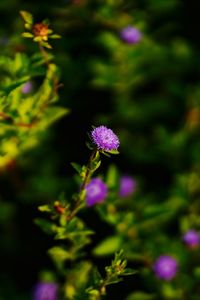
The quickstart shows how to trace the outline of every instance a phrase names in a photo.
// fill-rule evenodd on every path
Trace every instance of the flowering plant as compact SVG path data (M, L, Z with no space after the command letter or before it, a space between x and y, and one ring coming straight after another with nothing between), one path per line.
M2 258L0 274L0 299L17 300L101 300L105 299L142 300L199 300L200 265L199 246L200 221L199 216L200 175L199 160L200 96L198 63L199 57L194 36L196 28L189 37L179 18L186 7L177 0L169 1L124 1L60 0L52 2L44 0L38 5L37 1L1 0L0 57L0 209L1 241L0 254ZM53 40L59 37L52 28L62 36L61 40ZM84 148L87 130L89 137ZM51 20L51 24L46 20L46 16ZM35 18L29 11L34 12Z

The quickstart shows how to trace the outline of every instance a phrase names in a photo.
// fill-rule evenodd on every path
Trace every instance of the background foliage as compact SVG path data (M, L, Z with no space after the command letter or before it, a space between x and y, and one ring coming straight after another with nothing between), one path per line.
M36 207L62 200L77 192L79 181L70 162L86 163L90 152L85 145L91 126L103 124L115 130L120 140L120 155L102 159L101 169L97 171L107 183L111 192L105 205L81 211L81 218L86 226L96 233L92 236L92 244L85 247L87 261L80 268L83 273L90 269L90 263L96 265L103 275L105 266L109 265L116 251L123 249L129 266L139 271L116 285L108 287L105 299L115 299L120 292L123 298L128 300L147 299L199 299L200 288L200 260L198 249L189 250L183 244L181 238L184 232L191 228L200 229L199 205L200 185L200 141L199 137L200 111L199 37L197 12L199 8L195 1L161 0L127 1L59 0L55 2L42 1L1 0L0 13L2 24L0 31L0 113L0 141L0 218L1 228L0 251L1 259L0 286L0 299L31 299L32 288L39 278L50 277L54 280L63 282L62 272L57 271L50 256L62 257L51 236L45 235L36 224L44 216ZM39 53L37 44L20 36L24 29L24 23L19 13L20 9L30 11L38 22L46 18L50 20L51 28L63 38L51 41L50 64L46 67L44 57ZM160 282L153 273L152 265L157 256L164 253L171 254L179 261L179 273L172 283ZM118 196L119 179L122 174L130 174L137 182L137 189L133 196L122 201ZM130 24L142 31L142 41L136 45L128 45L119 38L120 30ZM28 80L34 84L29 94L22 94L22 87ZM58 89L54 90L55 78L62 84ZM51 256L46 254L51 247Z

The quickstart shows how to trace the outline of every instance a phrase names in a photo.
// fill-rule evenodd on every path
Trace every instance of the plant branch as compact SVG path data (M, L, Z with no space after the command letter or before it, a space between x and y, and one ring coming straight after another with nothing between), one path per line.
M67 220L70 221L77 213L82 207L82 194L90 177L92 174L92 163L94 158L95 158L97 151L97 149L93 150L90 156L86 169L85 175L83 179L83 181L81 185L79 193L76 200L75 205L73 209L69 215L67 216Z

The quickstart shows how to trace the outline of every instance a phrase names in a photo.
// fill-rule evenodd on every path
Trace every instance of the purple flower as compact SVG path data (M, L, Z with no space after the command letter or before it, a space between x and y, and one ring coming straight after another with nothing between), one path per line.
M118 138L111 129L109 129L105 126L98 126L100 127L96 127L91 133L91 134L93 141L96 145L99 150L109 151L113 150L117 150L117 147L118 149L120 143Z
M121 39L125 42L129 44L135 44L139 42L141 40L142 36L141 32L137 29L134 27L130 25L126 27L121 30L120 35Z
M188 246L192 248L193 248L197 247L200 243L200 236L197 231L196 231L192 229L188 231L183 235L183 242Z
M136 181L130 176L122 176L120 180L120 183L119 196L123 198L123 197L127 197L131 195L135 190L136 186Z
M86 186L86 205L88 206L92 206L105 200L106 196L107 196L107 192L108 192L106 184L100 179L98 178L93 178L95 179L91 179L91 180Z
M57 300L58 298L58 287L56 283L50 282L41 282L37 283L34 289L33 294L33 300Z
M22 89L23 90L21 90L23 94L26 94L31 92L33 87L33 85L31 81L26 82L23 86Z
M176 275L178 266L177 262L173 257L165 255L161 255L163 256L158 257L154 264L153 269L157 277L164 280L169 281Z

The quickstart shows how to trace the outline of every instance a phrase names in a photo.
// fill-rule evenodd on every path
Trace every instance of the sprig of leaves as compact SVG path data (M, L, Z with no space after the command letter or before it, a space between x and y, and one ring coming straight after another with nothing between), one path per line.
M22 35L22 36L26 38L30 38L35 42L40 43L38 44L46 48L51 49L52 47L48 41L50 39L57 39L61 37L60 35L53 33L53 30L49 28L49 24L48 20L43 20L42 22L38 23L34 23L34 19L32 14L26 11L20 11L21 16L23 19L25 23L24 22L24 26L27 31L23 32Z
M59 76L58 67L54 64L50 62L48 69L43 67L44 61L41 55L34 55L29 58L25 53L17 53L14 58L4 56L0 56L0 70L3 76L0 76L0 141L0 168L3 168L12 161L17 159L19 155L29 149L33 148L41 139L42 135L49 126L60 118L68 113L68 109L53 105L58 100L58 96L55 83L59 81ZM22 91L24 84L31 82L33 87L30 93L24 94ZM34 79L38 76L43 77L43 81L37 89L34 85Z
M106 288L108 285L117 283L123 280L122 277L128 275L132 275L136 273L136 271L132 269L128 268L126 268L127 264L127 260L124 257L123 250L122 250L117 253L116 253L113 261L112 261L110 266L105 267L106 276L103 279L99 272L95 269L93 275L93 281L94 279L93 285L86 289L86 291L90 296L89 300L99 300L103 296L106 294Z

